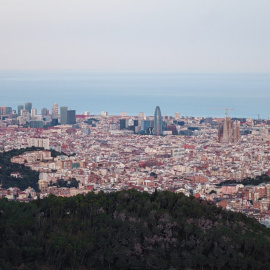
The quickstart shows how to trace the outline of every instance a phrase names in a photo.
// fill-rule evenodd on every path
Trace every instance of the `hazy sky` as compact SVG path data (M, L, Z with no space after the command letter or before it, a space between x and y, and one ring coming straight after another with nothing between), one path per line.
M43 69L56 70L63 69L99 71L126 71L195 72L270 72L270 0L113 0L0 0L0 70L28 70Z

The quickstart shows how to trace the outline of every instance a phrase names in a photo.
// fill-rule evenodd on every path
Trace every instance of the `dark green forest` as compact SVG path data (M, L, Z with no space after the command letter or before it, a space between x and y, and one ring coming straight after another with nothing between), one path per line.
M142 193L135 190L128 190L106 194L102 192L95 194L91 192L85 196L81 195L69 198L51 196L45 199L33 201L29 203L11 202L0 200L0 269L96 269L205 269L270 269L270 230L253 219L249 218L242 214L223 210L204 201L197 200L193 197L187 197L182 194L167 192Z
M264 183L269 183L270 181L270 177L268 175L264 174L263 174L259 176L254 177L256 178L251 178L249 177L239 181L235 180L227 180L222 182L216 185L219 186L230 184L243 184L244 186L248 185L252 185L256 186L261 184Z

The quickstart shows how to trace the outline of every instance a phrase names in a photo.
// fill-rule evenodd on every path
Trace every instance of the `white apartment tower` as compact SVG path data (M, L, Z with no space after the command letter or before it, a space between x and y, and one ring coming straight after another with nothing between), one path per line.
M54 103L52 109L52 117L53 119L57 119L59 117L58 110L58 104L56 103Z

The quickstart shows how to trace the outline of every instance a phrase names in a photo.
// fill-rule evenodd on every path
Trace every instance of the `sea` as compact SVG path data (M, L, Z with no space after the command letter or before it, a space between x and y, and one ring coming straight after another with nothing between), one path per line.
M252 73L247 74L211 73L139 73L123 72L119 73L103 72L71 71L0 71L0 106L8 106L17 110L17 106L31 101L33 108L38 108L38 114L43 107L51 110L53 103L58 103L59 107L64 106L76 110L76 114L83 114L84 111L88 111L92 114L99 114L103 111L107 111L109 115L119 115L124 112L131 116L143 112L148 116L154 115L155 107L160 106L162 115L174 115L175 112L179 112L181 116L206 117L224 117L227 108L230 117L261 119L270 119L270 73Z

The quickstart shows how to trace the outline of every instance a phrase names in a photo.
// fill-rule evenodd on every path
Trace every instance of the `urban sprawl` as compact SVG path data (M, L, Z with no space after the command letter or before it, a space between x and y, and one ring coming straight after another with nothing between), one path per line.
M32 103L28 102L14 110L9 107L0 106L0 152L6 152L15 149L21 149L29 147L41 147L45 150L26 152L11 159L12 163L21 163L39 172L39 190L30 187L25 190L21 190L15 186L5 189L0 186L0 198L27 202L34 199L47 197L51 194L67 197L90 192L110 192L126 189L135 189L152 193L156 190L166 190L174 192L181 192L188 196L193 196L211 201L219 206L234 211L242 212L259 220L267 225L270 219L270 184L264 183L257 185L243 185L240 181L246 178L254 178L264 175L270 175L270 139L269 135L270 121L261 119L236 119L228 117L228 108L225 118L182 117L178 112L173 116L162 116L160 108L157 106L153 116L147 116L142 112L135 116L129 116L123 112L121 116L111 115L104 111L99 115L90 115L89 111L79 116L76 111L54 104L50 113L48 109L43 108L40 114L32 107ZM78 183L77 187L60 187L55 184L61 179L68 182L75 178ZM65 154L52 157L50 149ZM20 172L13 171L10 176L20 179ZM221 185L224 180L233 180Z

